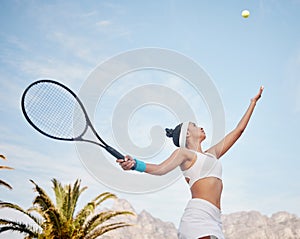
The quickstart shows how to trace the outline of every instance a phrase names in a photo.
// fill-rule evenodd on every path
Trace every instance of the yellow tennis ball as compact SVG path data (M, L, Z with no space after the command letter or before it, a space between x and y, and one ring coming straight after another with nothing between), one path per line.
M250 12L247 10L243 10L241 14L243 16L241 17L248 18L250 16Z

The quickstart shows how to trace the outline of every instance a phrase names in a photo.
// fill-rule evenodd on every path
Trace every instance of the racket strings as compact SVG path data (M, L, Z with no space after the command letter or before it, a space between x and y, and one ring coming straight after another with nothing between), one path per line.
M24 104L25 106L25 110L29 118L35 126L45 133L53 137L64 139L71 139L79 136L85 131L86 125L86 119L81 107L74 96L64 88L51 82L43 82L32 86L32 87L27 91Z

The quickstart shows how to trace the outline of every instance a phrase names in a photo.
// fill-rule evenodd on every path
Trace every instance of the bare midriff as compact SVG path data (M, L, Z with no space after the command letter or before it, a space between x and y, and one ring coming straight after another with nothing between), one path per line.
M221 202L221 197L223 186L222 180L219 179L215 177L208 177L206 178L200 179L193 184L191 188L192 199L193 198L197 198L205 200L211 203L217 207L217 208L221 209L220 200ZM186 179L187 181L188 183L188 179Z

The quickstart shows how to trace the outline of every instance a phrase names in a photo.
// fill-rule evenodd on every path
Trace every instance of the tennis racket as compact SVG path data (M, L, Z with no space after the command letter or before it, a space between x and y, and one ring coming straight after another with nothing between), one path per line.
M98 134L92 124L85 109L83 104L73 91L61 83L51 80L46 79L44 80L39 80L29 85L25 90L22 96L21 105L23 113L26 119L32 127L42 134L53 139L67 141L82 141L95 144L102 147L112 155L118 159L122 159L125 157L112 147L107 144ZM98 142L84 138L86 135L89 128L100 142Z

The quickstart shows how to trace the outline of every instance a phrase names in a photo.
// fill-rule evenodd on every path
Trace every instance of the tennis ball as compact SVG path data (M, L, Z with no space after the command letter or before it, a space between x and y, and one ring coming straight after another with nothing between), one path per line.
M248 18L250 14L251 13L247 10L243 10L241 14L243 16L241 17Z

